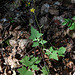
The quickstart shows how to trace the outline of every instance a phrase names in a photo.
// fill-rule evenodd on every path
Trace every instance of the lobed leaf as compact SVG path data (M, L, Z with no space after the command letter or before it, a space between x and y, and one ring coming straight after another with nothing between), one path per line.
M26 56L20 61L23 65L28 66L30 66L32 63L28 60L31 59L27 56Z
M53 51L53 53L48 57L51 59L59 60L58 59L57 51Z
M58 50L58 55L61 56L65 56L63 54L65 53L66 49L64 47L60 47Z
M52 46L49 48L50 52L53 52L54 50Z
M43 75L48 75L49 70L47 66L47 70L46 70L45 66L44 66L41 71L43 72ZM46 71L48 70L48 72Z
M26 69L23 65L23 67L18 69L18 70L20 74L21 75L33 75L33 72L31 71L26 70Z
M40 33L35 29L31 26L31 37L30 35L29 39L34 40L36 38L40 38L43 34Z
M37 64L41 62L40 61L38 57L36 57L30 56L32 57L25 56L20 62L27 67L28 66L29 67L33 65L33 64Z
M39 42L33 42L32 48L33 47L39 46Z
M33 65L29 68L32 68L34 70L38 70L40 69L36 66L38 65Z

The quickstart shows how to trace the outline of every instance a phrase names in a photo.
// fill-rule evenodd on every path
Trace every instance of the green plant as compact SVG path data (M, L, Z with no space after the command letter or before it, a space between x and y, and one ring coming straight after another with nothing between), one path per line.
M42 71L43 75L48 75L49 71L48 67L47 66L47 70L46 70L45 66L44 66L41 71ZM48 70L48 73L47 71Z
M9 42L10 39L6 40L5 43L9 46L11 46Z
M34 47L42 45L48 42L46 41L41 38L43 35L43 34L38 32L37 30L32 27L31 28L31 37L30 35L29 39L33 40L33 44L32 47Z
M58 60L59 55L60 56L64 57L64 54L66 50L64 47L60 47L60 48L56 50L57 49L53 49L53 47L48 48L50 49L42 49L47 51L46 52L45 55L46 53L49 57L49 59L53 59Z
M42 36L44 35L42 33L38 33L40 32L38 31L31 26L31 36L28 38L31 39L33 42L32 48L33 47L39 46L41 48L42 52L43 55L43 53L44 49L46 53L44 54L48 55L49 59L53 59L58 60L59 55L60 56L64 57L64 54L66 50L64 47L60 47L59 49L56 49L52 47L48 48L50 49L45 49L44 44L48 43L47 42L46 40L43 40ZM20 72L20 75L31 75L34 73L30 70L29 72L29 69L35 70L39 70L39 69L36 64L39 64L41 62L40 58L31 56L30 57L26 56L20 61L24 66L21 68L17 70ZM46 67L44 66L41 71L42 73L43 71L43 75L48 75L49 71L48 67ZM27 67L29 68L26 68Z
M9 18L11 23L15 22L14 21L12 17Z
M75 30L75 15L72 19L72 20L68 18L69 19L64 19L64 23L63 21L62 25L67 25L68 26L70 30Z
M18 69L18 70L20 73L20 75L32 75L33 73L30 69L35 70L39 70L39 67L38 69L37 64L41 63L40 62L40 58L31 56L30 57L26 56L20 61L24 66L23 67ZM28 69L26 68L27 66L28 68Z

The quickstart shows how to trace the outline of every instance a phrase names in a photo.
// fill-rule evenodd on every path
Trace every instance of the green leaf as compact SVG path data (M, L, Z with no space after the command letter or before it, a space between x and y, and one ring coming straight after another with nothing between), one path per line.
M66 25L68 23L64 21L62 24L62 25Z
M43 34L40 33L35 29L31 26L31 37L30 35L29 39L34 40L36 38L40 38Z
M72 27L71 25L69 29L71 30L75 30L75 23L72 23Z
M33 72L31 71L26 70L26 69L23 65L23 67L18 69L18 70L20 74L21 75L33 75Z
M18 70L20 74L21 75L33 75L33 72L28 70L32 68L34 70L39 70L39 69L36 64L37 62L37 64L41 62L40 61L39 59L41 58L35 57L32 55L30 57L26 56L20 61L21 63L27 67L29 68L27 70L23 65L23 67L18 69Z
M15 20L11 20L11 23L15 22L13 21Z
M31 59L27 56L26 56L20 61L23 65L28 66L30 66L32 63L28 60Z
M40 60L38 60L34 63L37 64L41 63L40 62Z
M10 39L6 40L5 43L9 46L11 46L9 42Z
M75 20L75 16L71 19Z
M45 54L47 54L51 60L52 59L58 60L58 56L57 52L59 51L54 50L53 47L50 47L48 51L47 49Z
M53 51L53 53L48 57L51 59L59 60L58 59L57 51Z
M72 20L68 18L68 20L67 18L68 22L70 22L71 24Z
M51 47L49 48L50 52L53 52L54 51L53 47Z
M34 70L38 70L40 69L36 66L38 65L33 65L29 68L32 68Z
M75 30L75 22L73 20L75 20L75 15L72 19L71 21L71 19L67 18L69 19L64 19L64 22L61 24L64 25L68 24L69 29L71 30Z
M47 54L48 56L52 53L49 53L47 50L45 54Z
M64 19L66 23L67 22L68 23L70 19L68 18L69 19Z
M31 65L38 63L36 64L40 63L40 61L38 57L36 57L30 56L32 57L25 56L20 62L27 67L28 65L28 67L33 66Z
M64 23L63 21L62 25L65 25L70 21L72 20L68 19L64 19Z
M39 43L37 42L33 42L32 48L33 47L39 46Z
M30 62L37 64L41 63L40 62L39 58L38 57L35 57L31 58Z
M8 19L12 20L14 18L11 17Z
M45 66L44 66L41 71L43 72L43 75L48 75L49 70L47 66L47 70L46 70ZM46 71L48 70L48 72Z
M32 57L30 61L31 62L35 63L38 59L38 57Z
M58 54L59 56L63 56L64 52L65 54L66 49L64 47L60 47L58 50Z
M69 22L68 27L71 26L71 22L70 24Z
M43 44L42 45L48 42L44 40L41 40L39 43Z

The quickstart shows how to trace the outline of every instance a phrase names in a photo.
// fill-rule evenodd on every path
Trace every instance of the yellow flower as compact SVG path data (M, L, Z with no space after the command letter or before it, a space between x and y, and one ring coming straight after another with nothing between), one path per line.
M33 13L35 12L35 9L33 8L29 10Z

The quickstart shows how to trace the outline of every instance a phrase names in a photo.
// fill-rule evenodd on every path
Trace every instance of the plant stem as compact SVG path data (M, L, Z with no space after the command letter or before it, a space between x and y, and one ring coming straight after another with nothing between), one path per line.
M35 13L34 12L35 20L39 28L39 32L41 33L41 29L38 22L37 18Z

